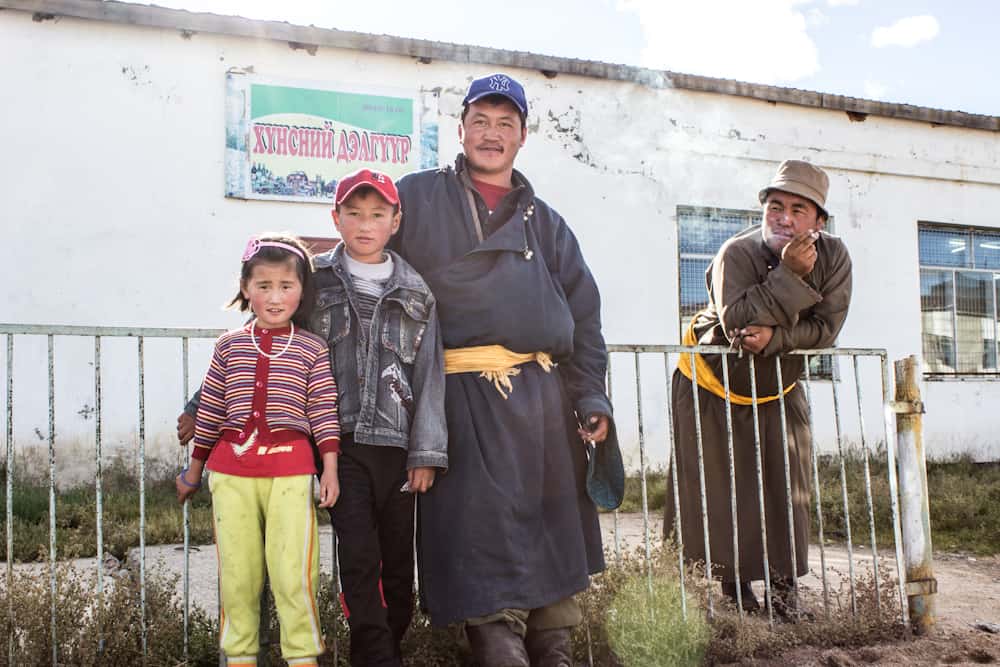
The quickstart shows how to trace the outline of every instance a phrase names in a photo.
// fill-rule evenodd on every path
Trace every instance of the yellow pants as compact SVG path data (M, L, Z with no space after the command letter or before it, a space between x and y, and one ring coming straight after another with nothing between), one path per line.
M318 529L312 494L313 475L303 475L269 478L240 477L213 472L208 480L212 495L215 533L218 554L222 615L220 621L220 648L226 656L230 667L247 667L255 665L259 648L259 605L266 567L277 609L282 655L291 666L316 666L318 657L324 650L316 601L319 579L319 556Z

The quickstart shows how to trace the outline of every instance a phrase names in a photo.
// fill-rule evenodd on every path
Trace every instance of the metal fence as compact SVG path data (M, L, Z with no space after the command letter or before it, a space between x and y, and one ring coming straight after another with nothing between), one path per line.
M56 520L56 465L55 338L65 336L88 337L94 340L94 447L96 508L96 556L97 598L99 604L104 594L103 562L104 558L103 513L102 395L103 391L102 362L102 340L109 338L132 338L136 340L136 371L138 380L137 411L137 440L139 472L139 564L141 633L143 655L147 652L146 576L146 456L145 341L149 338L177 339L181 347L182 367L183 403L188 401L189 373L189 340L194 339L215 339L223 330L29 325L0 324L0 334L6 334L6 556L6 583L8 593L13 588L13 499L14 441L14 353L16 336L45 336L47 340L49 505L49 569L51 604L52 665L58 665L58 642L56 618L57 563ZM188 658L190 606L190 522L188 503L183 506L184 559L183 576L183 612L184 658ZM15 664L15 620L12 595L8 595L8 664Z
M727 446L733 543L732 550L738 613L743 618L739 556L739 523L736 490L732 395L729 370L731 358L739 353L725 346L635 345L609 345L608 383L609 393L615 371L622 356L631 356L635 377L637 432L646 573L652 587L651 538L647 486L648 458L642 395L644 386L640 361L641 356L655 355L662 357L666 392L665 406L670 470L677 470L676 452L673 443L675 419L671 394L671 375L680 354L721 354L725 395ZM816 411L809 360L822 356L851 359L865 484L865 495L877 607L881 607L880 568L870 470L870 444L866 436L863 406L864 389L858 363L859 358L874 358L880 363L883 427L894 539L893 547L896 564L896 592L899 596L902 623L909 625L898 494L895 441L892 420L893 403L887 354L883 349L853 348L796 350L788 354L804 357L803 385L808 408L808 427L812 429ZM755 455L760 524L763 551L765 602L769 622L773 628L774 616L765 511L764 483L759 425L756 363L774 363L777 378L781 378L781 357L766 360L749 355L751 381ZM846 468L845 443L841 421L840 379L831 383L833 414L848 557L848 581L852 614L857 612L857 599L854 548L851 530ZM713 567L710 548L709 517L703 456L704 446L700 419L697 364L691 364L691 374L699 480L705 561L704 573L711 582ZM811 452L813 498L818 531L824 611L829 618L831 608L817 448L813 445ZM788 524L790 563L796 561L787 422L784 392L778 391ZM671 475L675 515L674 520L682 610L686 619L685 549L681 529L681 503L677 475ZM616 558L621 554L617 511L614 526L614 546ZM797 568L791 567L792 590L798 592ZM708 594L706 604L709 616L715 613L713 596Z
M97 599L104 595L102 499L102 341L113 338L135 339L135 369L139 387L136 399L137 455L139 470L139 571L143 653L147 647L146 572L146 463L145 340L150 339L174 339L180 347L183 395L176 398L188 401L190 340L214 338L222 332L212 329L136 328L0 324L0 333L6 336L6 471L6 584L9 592L13 583L13 536L14 398L15 387L14 366L15 339L20 336L46 337L47 343L49 511L49 572L51 600L52 665L58 664L59 655L56 618L56 462L55 341L57 337L87 337L93 339L94 450L96 503ZM729 383L729 357L735 353L727 347L712 346L640 345L609 345L608 390L612 387L612 373L619 373L622 356L632 356L635 377L637 432L646 573L652 586L652 532L650 528L647 476L650 470L643 406L643 382L640 357L662 356L666 391L665 415L671 468L676 469L670 389L673 363L681 353L707 353L723 355L731 497L734 536L738 533L733 458L734 443ZM879 562L869 465L869 444L865 438L861 375L858 370L858 358L877 358L881 368L881 393L885 416L884 431L891 502L898 589L903 623L908 623L907 606L897 492L896 457L892 427L890 378L885 350L841 348L792 352L805 357L804 389L809 406L810 428L814 418L813 380L809 374L809 359L821 354L852 360L865 473L865 494L871 538L872 566L878 582ZM841 492L846 524L851 605L856 612L855 577L841 421L838 381L832 382L833 410L840 467ZM766 602L769 622L774 623L770 578L767 574L767 546L761 461L761 438L757 425L757 397L755 359L750 357L755 431L754 436L765 568ZM818 527L824 606L829 615L830 603L816 448L812 447L812 482ZM182 581L184 632L184 658L188 657L190 598L190 520L187 504L183 509L184 559ZM707 577L712 572L703 466L700 481ZM15 617L12 596L8 596L8 654L13 665L15 654ZM678 563L683 611L686 617L684 544L678 544ZM783 441L788 517L792 521L787 442ZM619 557L622 549L617 512L614 514L613 552ZM779 398L783 435L787 437L784 397ZM674 475L672 492L678 512L675 521L680 521L677 479ZM696 424L699 465L703 448L700 424ZM693 364L692 387L697 398L697 367ZM336 583L336 539L334 535L333 579ZM773 362L779 378L781 358L774 358ZM711 596L707 600L709 615L715 613ZM794 563L794 529L789 546ZM739 563L735 567L739 591Z

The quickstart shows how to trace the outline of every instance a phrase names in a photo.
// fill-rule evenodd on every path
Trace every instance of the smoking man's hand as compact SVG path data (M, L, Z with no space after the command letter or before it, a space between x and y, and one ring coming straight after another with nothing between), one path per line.
M815 242L819 237L818 232L807 230L797 235L782 249L781 262L791 271L800 277L804 277L812 271L817 257Z

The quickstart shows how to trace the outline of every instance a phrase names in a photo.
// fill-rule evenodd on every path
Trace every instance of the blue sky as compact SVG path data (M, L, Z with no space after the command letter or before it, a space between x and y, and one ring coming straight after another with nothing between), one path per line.
M981 114L1000 115L1000 87L992 70L1000 58L996 29L1000 24L1000 3L993 0L525 0L509 0L492 3L448 2L441 0L383 0L379 2L315 0L155 0L158 5L349 30L453 42L634 65Z

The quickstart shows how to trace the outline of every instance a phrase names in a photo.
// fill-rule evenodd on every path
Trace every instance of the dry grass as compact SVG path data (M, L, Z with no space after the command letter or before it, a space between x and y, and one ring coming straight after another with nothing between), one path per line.
M927 468L933 544L936 550L968 552L981 555L1000 554L1000 463L977 463L968 457L954 457L949 459L927 461ZM846 537L839 459L832 456L820 456L818 462L825 537L827 541L844 542ZM865 487L864 460L859 448L851 447L845 452L845 472L852 537L855 544L870 544L870 531ZM893 531L886 459L884 449L873 453L869 465L877 543L881 545L893 545ZM666 475L661 471L649 471L647 475L647 497L650 513L661 514L665 503ZM642 510L640 478L631 475L626 481L626 494L620 512L638 512ZM812 520L813 540L818 539L818 527ZM810 507L810 516L814 517L814 509Z
M884 593L893 590L888 571L883 571L881 615L874 612L874 581L858 578L858 615L852 615L845 590L834 593L832 618L793 624L779 622L772 632L765 617L740 618L718 595L718 584L711 586L716 608L705 653L707 662L738 662L773 657L796 647L859 647L899 638L904 632L898 622L898 598ZM56 618L60 664L115 665L140 661L141 645L138 587L129 576L114 579L102 601L95 600L93 578L61 567L58 581ZM646 565L639 550L612 564L580 598L587 621L573 633L577 660L585 665L590 651L596 665L649 664L649 651L656 651L656 636L668 636L664 627L651 636L635 617L616 627L622 609L639 610L647 594ZM962 459L928 464L936 547L995 552L1000 548L1000 466L980 465ZM13 589L16 612L17 665L51 663L49 575L19 573ZM182 627L175 581L152 574L146 585L149 665L181 665ZM121 557L138 542L138 485L128 465L116 460L105 469L105 548ZM48 481L19 477L15 486L15 553L20 560L48 558ZM94 490L80 487L60 493L57 510L60 556L82 556L94 553ZM173 498L173 466L148 466L152 474L147 485L147 543L181 541L180 512ZM411 666L461 665L466 659L451 630L430 628L427 617L417 614L403 648ZM651 570L658 594L654 618L686 636L699 636L677 619L677 555L667 547L655 551ZM319 600L323 626L330 646L336 637L338 660L330 653L322 658L321 665L347 664L347 628L329 579L325 578ZM192 616L191 665L217 665L215 622L201 614ZM847 462L848 485L852 492L851 517L856 542L868 539L862 462L855 457ZM824 509L828 537L836 537L842 509L839 493L839 464L826 459L822 473ZM879 543L891 540L884 462L871 462ZM703 576L692 570L687 576L689 622L705 618L704 603L709 592ZM194 541L210 541L210 496L201 493L193 507ZM662 507L664 476L647 480L651 508ZM7 592L0 581L0 624L7 633ZM276 621L272 621L270 648L274 665L279 664ZM633 503L638 499L638 479L628 485ZM0 647L0 667L7 664L6 647ZM648 651L639 657L625 654L632 648ZM812 609L822 611L822 600L810 600Z
M776 617L774 631L769 628L767 614L745 616L741 622L734 607L719 599L716 605L717 612L712 624L712 638L707 655L709 663L726 663L774 657L794 648L806 646L821 648L854 648L868 646L903 638L907 632L900 619L899 598L886 592L896 591L895 582L888 573L883 573L879 587L881 591L880 610L876 604L876 588L874 578L869 574L861 575L856 582L857 614L851 612L848 585L846 581L838 591L833 591L830 618L825 618L821 599L805 597L802 603L817 616L815 621L785 622Z
M640 551L624 554L622 560L594 579L592 587L579 598L585 613L585 623L574 631L574 647L577 663L586 664L589 644L595 666L689 664L750 661L776 656L795 647L861 647L903 637L896 597L884 593L892 583L884 576L881 614L875 612L874 582L860 577L857 585L858 614L852 615L845 589L834 593L832 618L800 623L776 623L774 631L769 630L766 616L748 616L742 621L696 570L687 571L687 621L680 617L676 553L664 547L654 553L651 570L655 596L648 597L646 565ZM108 579L103 599L96 599L94 574L61 567L57 582L56 628L60 663L85 666L140 664L142 652L139 585L128 571ZM46 571L18 573L14 582L16 665L50 664L52 655L49 578ZM164 577L152 569L146 584L147 664L152 666L183 665L182 615L175 578ZM467 658L458 644L454 630L431 628L426 617L418 613L405 640L404 654L410 667L441 667L464 664ZM323 666L348 665L348 632L330 578L323 576L319 600L320 616L329 651L320 661ZM191 616L190 665L217 665L216 622L197 610ZM272 610L271 629L264 638L271 665L279 665L278 627ZM0 580L0 637L8 633L8 591ZM704 603L711 589L716 615L708 623ZM5 646L0 651L0 667L9 665ZM810 600L813 609L822 609L820 600ZM333 654L334 638L339 652ZM647 621L652 607L653 622Z
M104 466L102 478L103 541L105 551L123 560L128 550L139 543L140 513L138 476L132 466L121 458L115 458ZM47 560L49 552L49 483L47 477L21 469L15 469L12 506L14 535L13 544L15 561ZM93 484L60 490L56 498L56 538L58 559L88 557L96 554L96 493ZM147 544L179 543L183 541L182 513L175 496L174 477L177 471L173 464L148 460L145 492ZM211 498L206 488L191 501L191 538L194 543L211 543ZM0 494L0 509L5 515L6 498ZM6 483L6 469L2 480Z
M588 592L581 596L587 621L574 635L577 661L587 660L587 630L589 625L595 665L698 664L696 657L701 652L705 664L750 662L777 656L786 651L803 646L852 648L872 645L906 636L899 618L900 613L894 580L888 572L882 572L880 610L876 606L875 583L870 575L861 575L856 582L857 614L851 612L848 583L831 592L831 618L824 617L822 600L818 596L804 598L805 607L816 612L816 620L788 623L776 617L774 629L769 628L767 615L745 615L741 620L734 607L720 595L718 584L708 585L703 572L696 566L687 568L685 576L688 622L682 621L679 614L678 560L676 552L668 545L654 551L651 571L655 589L675 591L671 600L657 599L657 613L670 622L657 632L664 643L657 649L656 639L643 634L648 624L640 625L635 600L648 600L645 562L641 550L624 554L622 560L597 577ZM624 592L635 597L628 629L616 638L615 620L608 616ZM707 624L707 596L713 595L714 616ZM701 645L701 627L708 627L707 645ZM675 632L682 640L670 637Z
M927 463L934 547L942 551L961 551L987 555L1000 552L1000 464L978 464L965 457ZM103 479L104 549L122 560L129 549L139 544L139 485L134 465L117 458L105 465ZM13 487L14 558L19 561L47 560L49 547L49 481L42 475L17 469ZM59 491L56 502L58 558L88 557L96 554L96 495L92 484ZM152 460L147 461L146 504L146 542L151 545L183 542L182 516L175 499L174 484L175 464ZM825 539L836 542L847 539L841 494L839 460L825 456L819 460ZM845 461L853 542L867 545L870 539L862 457L852 449ZM885 456L875 455L870 464L877 541L881 545L892 545L892 528ZM211 542L210 494L204 488L191 502L191 539L195 544ZM661 514L665 502L666 476L661 472L647 473L647 496L650 513ZM626 479L626 495L621 512L641 511L641 484L637 475ZM0 493L0 517L6 517L6 496ZM6 471L0 467L0 484L6 484ZM319 513L320 522L328 522L327 513ZM818 528L813 520L814 540Z
M927 461L927 470L933 546L938 551L959 551L985 555L1000 553L1000 463L977 463L968 457L955 457L945 460ZM821 492L826 540L846 541L839 461L830 456L820 459ZM845 460L845 475L847 482L852 536L856 544L869 544L870 536L863 459L857 450L851 450ZM877 542L882 545L894 544L886 459L882 451L870 460L870 473Z
M129 549L139 546L140 524L140 486L135 465L120 458L114 458L103 467L102 484L103 538L104 550L123 561ZM14 533L13 542L14 560L22 562L49 560L49 479L41 474L18 468L14 476L12 508ZM89 557L96 555L96 491L92 484L58 490L56 498L56 538L58 559ZM182 543L183 539L182 511L176 500L174 477L178 471L174 463L150 459L146 461L145 510L146 541L148 545ZM191 540L193 544L212 543L211 496L206 485L190 501ZM0 493L0 509L5 531L6 495ZM317 514L321 523L329 523L328 513L322 512ZM6 485L6 470L0 467L0 485Z
M122 575L107 579L103 597L96 596L96 576L65 567L57 571L55 627L58 664L81 666L142 664L142 621L140 587L126 570ZM50 581L47 574L23 572L14 576L13 592L15 652L13 664L9 660L6 641L0 651L0 666L52 664L52 627ZM183 626L181 609L175 597L175 581L152 573L146 581L146 611L147 665L167 667L183 664ZM216 622L196 610L190 617L190 665L218 665L215 649ZM5 612L0 619L0 636L7 637L11 627ZM7 609L9 593L4 583L0 588L0 609Z

